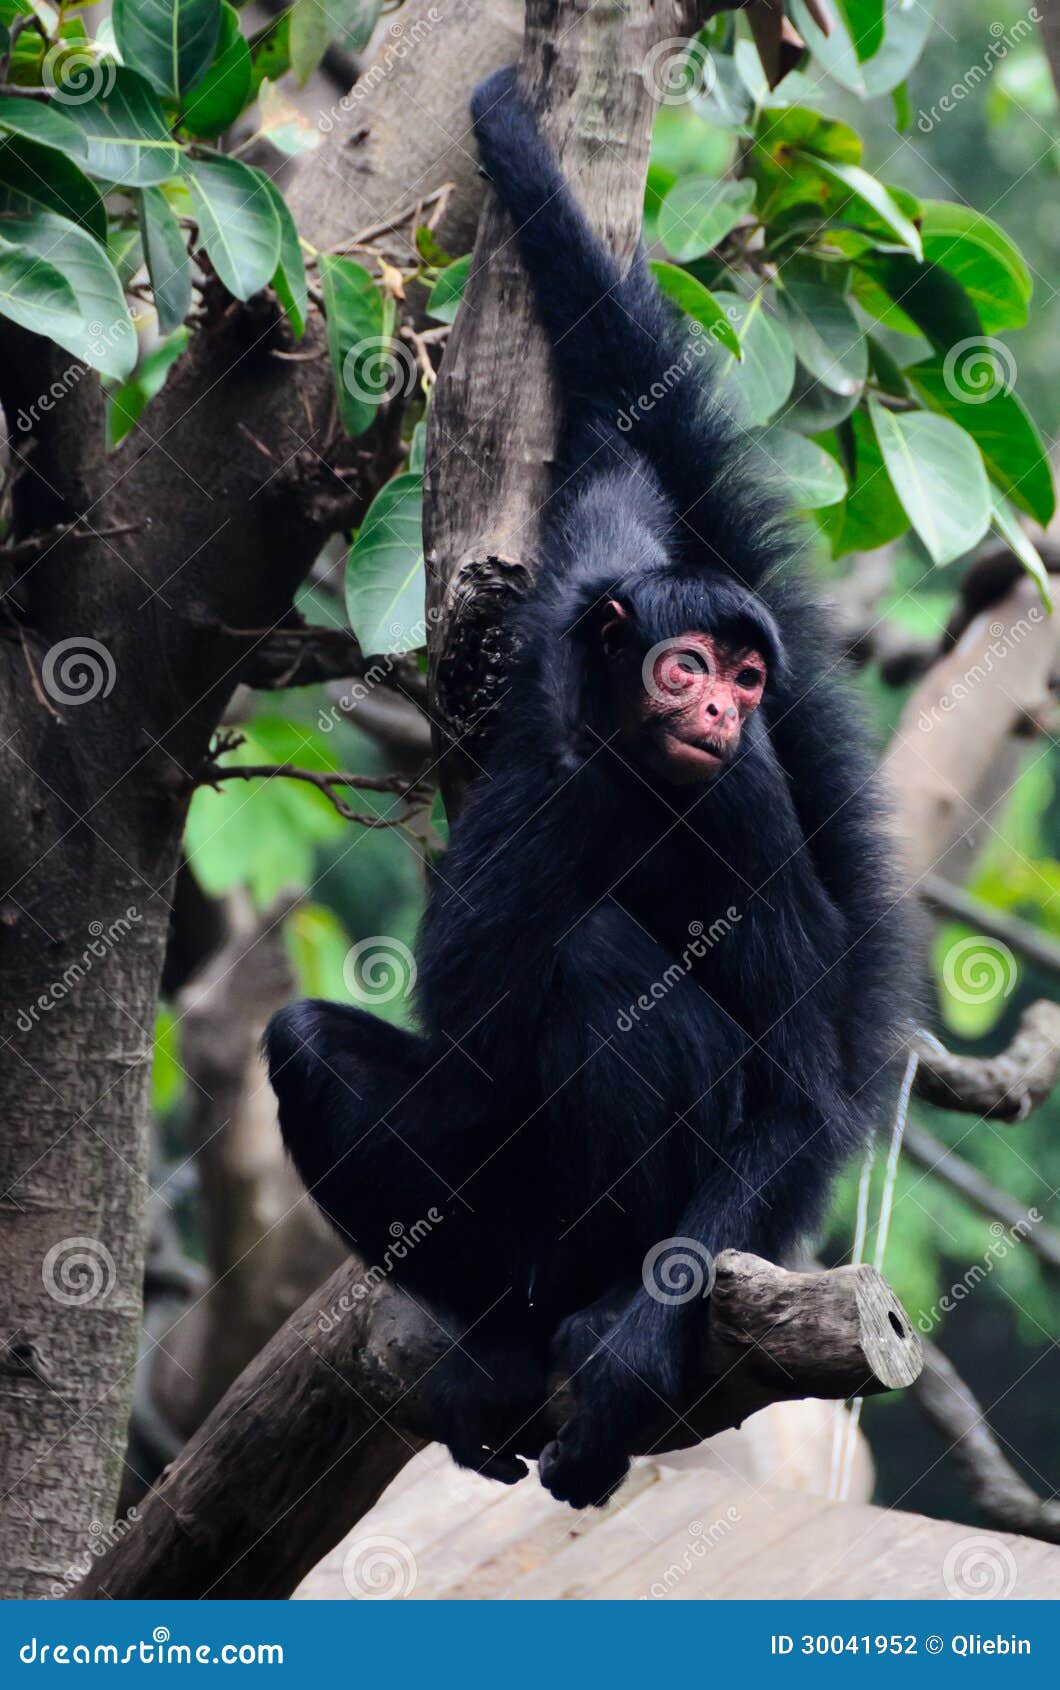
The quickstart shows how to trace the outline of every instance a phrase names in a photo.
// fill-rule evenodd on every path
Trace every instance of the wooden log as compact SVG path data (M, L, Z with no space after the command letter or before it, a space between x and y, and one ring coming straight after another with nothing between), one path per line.
M283 1598L372 1505L405 1462L432 1436L421 1384L449 1344L440 1325L395 1286L354 1258L342 1266L252 1361L138 1510L138 1519L72 1593L79 1598ZM909 1319L879 1274L870 1267L792 1273L751 1255L728 1251L719 1256L705 1330L703 1372L694 1397L678 1417L668 1414L644 1451L686 1446L741 1421L769 1402L807 1396L843 1398L901 1387L917 1378L922 1350ZM553 1406L558 1422L570 1406L563 1393Z
M995 1057L977 1058L950 1053L933 1041L916 1042L919 1062L915 1085L917 1095L935 1106L1007 1121L1022 1120L1049 1095L1060 1071L1060 1004L1043 999L1029 1006L1023 1013L1016 1033L1007 1049Z

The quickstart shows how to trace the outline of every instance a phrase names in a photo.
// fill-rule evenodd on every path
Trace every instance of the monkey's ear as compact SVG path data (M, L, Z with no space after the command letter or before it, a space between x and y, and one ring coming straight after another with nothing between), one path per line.
M634 615L631 608L615 598L609 598L602 607L599 626L601 645L606 656L614 657L627 647L633 629Z

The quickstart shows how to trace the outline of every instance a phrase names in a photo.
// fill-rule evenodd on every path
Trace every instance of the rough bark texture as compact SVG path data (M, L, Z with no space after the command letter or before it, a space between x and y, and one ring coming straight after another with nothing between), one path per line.
M100 388L88 374L71 385L61 404L11 440L16 543L74 524L43 544L31 565L0 553L8 614L0 623L0 807L2 1030L6 1045L0 1103L6 1127L0 1159L0 1267L10 1304L0 1359L0 1444L10 1450L0 1524L0 1582L7 1597L46 1593L81 1556L93 1521L107 1521L117 1489L139 1327L148 1081L152 1025L189 784L253 644L227 630L269 627L290 614L291 595L328 532L352 524L397 459L392 417L355 444L340 439L321 323L315 317L300 348L316 359L287 361L288 332L267 295L243 310L216 293L207 299L207 317L163 393L116 455L105 457ZM450 181L456 183L438 238L466 251L482 191L467 138L467 99L477 77L514 56L517 12L484 0L412 0L380 35L376 63L288 194L302 232L321 248L400 215ZM0 335L0 401L10 429L71 360L6 323ZM89 638L104 645L100 685L83 703L58 703L41 677L58 641ZM73 1285L57 1281L47 1253L66 1239L91 1240L69 1250L85 1264ZM131 907L130 930L85 968L85 949ZM46 1011L31 1006L65 975L70 984ZM378 237L383 250L408 239L407 226Z
M373 1504L392 1477L431 1434L416 1388L440 1355L439 1327L390 1283L373 1284L356 1261L341 1268L242 1374L138 1512L138 1520L72 1594L100 1598L283 1597ZM688 1405L679 1438L668 1423L652 1448L679 1447L735 1424L770 1401L812 1396L843 1398L907 1385L918 1375L921 1348L908 1318L879 1275L869 1266L812 1273L789 1273L754 1256L725 1251L718 1259L698 1400ZM563 1392L553 1407L562 1416Z
M439 751L444 751L443 786L451 802L472 775L489 729L489 712L502 696L512 641L500 620L533 579L539 515L548 493L557 433L549 348L535 317L507 215L490 198L481 217L463 308L450 338L430 414L424 526L433 717ZM528 0L520 79L593 227L621 260L631 259L639 236L652 121L657 110L648 57L653 47L694 28L695 0L635 0L601 7L595 0L564 0L564 28L556 30L557 0ZM518 451L512 451L512 416L518 415Z

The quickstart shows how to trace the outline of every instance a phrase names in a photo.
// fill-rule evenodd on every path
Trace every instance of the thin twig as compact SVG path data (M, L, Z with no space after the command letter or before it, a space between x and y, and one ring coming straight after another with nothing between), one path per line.
M212 756L204 763L196 780L196 785L208 785L216 789L221 781L284 778L298 780L313 786L330 801L338 813L346 819L368 828L384 828L403 825L413 810L424 807L432 801L433 791L429 784L419 779L410 780L398 775L377 776L339 771L321 771L298 767L288 763L254 765L246 764L219 764L215 758L242 742L242 736L222 735L217 738ZM348 788L381 793L392 793L404 800L407 807L400 817L385 817L353 810L340 796L336 788Z
M1018 1231L1019 1238L1044 1265L1054 1270L1060 1270L1060 1233L1043 1222L1032 1222L1030 1210L1010 1195L992 1185L981 1172L913 1122L907 1125L903 1150L911 1161L942 1181L983 1214L1012 1231Z
M1003 914L936 874L928 874L920 884L920 897L929 909L961 922L977 931L1004 944L1041 968L1060 975L1060 945L1045 932L1026 921Z

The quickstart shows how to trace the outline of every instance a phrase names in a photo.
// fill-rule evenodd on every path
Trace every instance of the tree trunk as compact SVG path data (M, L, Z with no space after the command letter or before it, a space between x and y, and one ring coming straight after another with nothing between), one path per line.
M208 288L205 318L163 392L116 454L105 456L103 404L95 376L64 382L65 398L45 414L38 402L53 378L71 371L69 356L5 323L0 328L0 400L11 441L14 552L1 550L0 687L4 728L0 750L0 961L4 1047L0 1267L9 1288L0 1402L6 1502L0 1515L0 1589L6 1597L47 1594L84 1555L93 1523L108 1521L120 1473L140 1318L148 1083L153 1022L181 831L194 776L240 671L261 641L233 637L232 628L270 628L290 615L291 596L328 533L352 525L397 461L396 410L355 444L339 437L322 325L315 313L302 347L321 356L293 363L273 355L290 347L281 313L267 294L242 308ZM396 225L377 244L408 248L415 201L455 183L440 239L469 244L482 188L466 140L468 94L477 78L514 56L517 11L489 0L412 0L381 32L363 88L336 105L331 133L298 175L288 198L303 233L324 249L379 221ZM66 670L64 641L93 641L79 675Z

